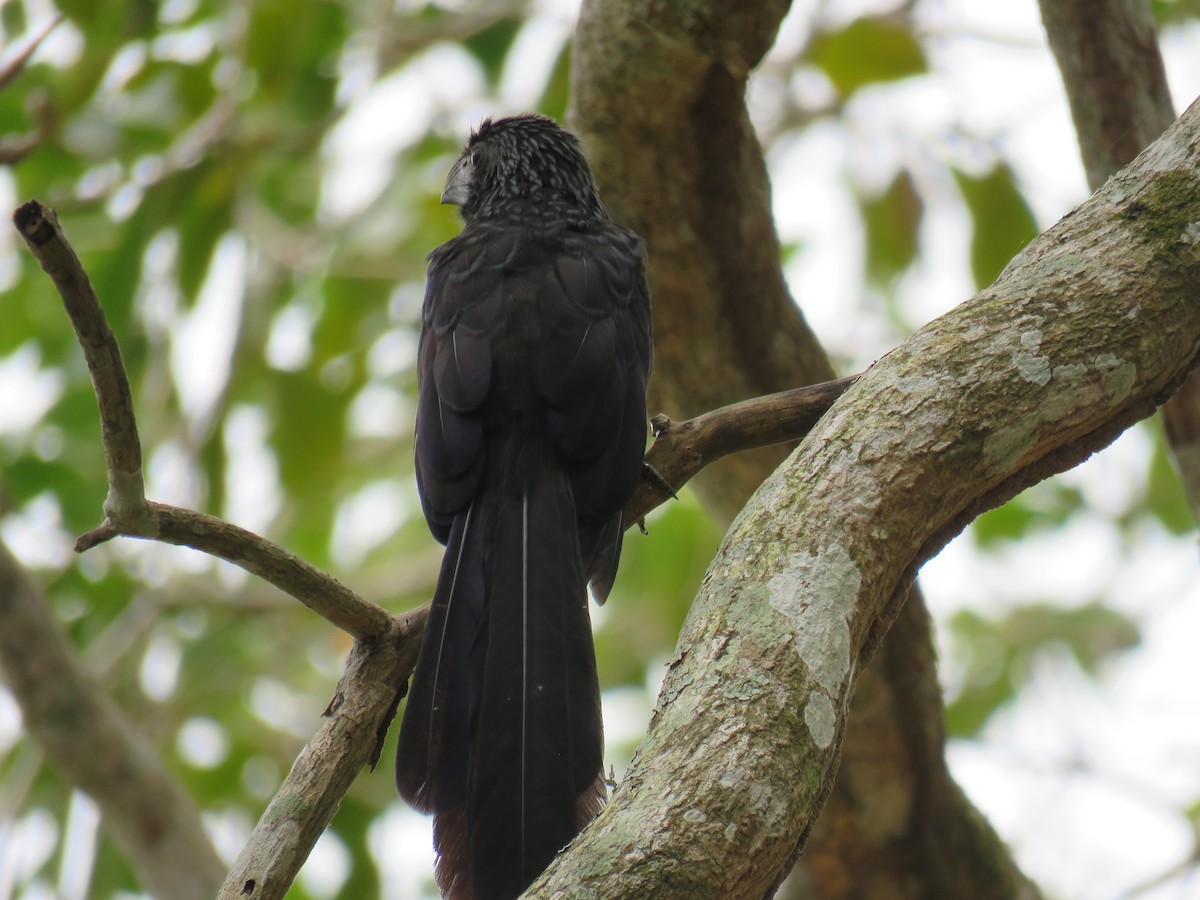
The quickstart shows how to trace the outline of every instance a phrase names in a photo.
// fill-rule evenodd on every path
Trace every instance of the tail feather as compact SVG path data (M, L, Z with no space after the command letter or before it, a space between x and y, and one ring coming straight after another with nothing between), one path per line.
M603 605L611 591L616 575L622 547L624 524L622 513L611 517L598 527L581 527L580 532L581 544L584 554L585 565L593 598L598 604Z
M435 869L435 878L444 900L474 900L475 894L471 876L469 830L465 804L452 810L435 814L433 827L434 845L438 857Z
M475 664L481 687L475 733L483 738L472 751L468 781L468 805L473 879L478 900L516 897L578 832L581 795L589 811L597 808L595 785L602 768L602 731L598 689L583 566L575 524L575 512L566 478L560 473L545 472L523 491L498 499L486 569L487 598L483 626L486 639L477 643Z
M549 466L516 488L511 483L489 491L453 523L400 732L396 777L400 794L418 810L435 813L434 834L439 857L436 877L445 897L455 900L513 900L598 811L604 797L600 701L576 514L568 481L564 473Z
M462 805L466 798L471 705L470 654L482 619L485 593L483 550L485 529L482 516L475 514L473 505L453 522L419 658L411 681L397 752L396 781L400 795L416 809L437 814Z

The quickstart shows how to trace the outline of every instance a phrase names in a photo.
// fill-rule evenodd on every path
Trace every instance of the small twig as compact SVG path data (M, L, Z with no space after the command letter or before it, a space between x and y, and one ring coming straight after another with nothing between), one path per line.
M859 377L852 376L731 404L682 422L675 422L660 414L650 422L655 438L644 462L661 481L676 491L708 465L732 453L799 439L806 435L829 408ZM669 498L653 480L644 480L626 507L624 521L629 525L637 523Z
M61 229L54 211L34 199L15 210L13 221L30 250L58 289L83 351L99 406L109 488L104 511L111 525L123 530L144 519L147 513L142 472L142 458L130 388L118 346L87 275Z
M382 608L361 597L331 575L318 569L276 544L252 532L212 516L151 501L149 507L155 526L154 533L140 534L125 532L128 536L145 538L200 550L234 564L258 576L298 600L331 623L362 641L377 639L389 633L394 625L392 616Z
M58 25L66 18L60 14L43 27L41 31L30 40L28 44L9 61L0 68L0 90L4 89L20 73L41 44Z

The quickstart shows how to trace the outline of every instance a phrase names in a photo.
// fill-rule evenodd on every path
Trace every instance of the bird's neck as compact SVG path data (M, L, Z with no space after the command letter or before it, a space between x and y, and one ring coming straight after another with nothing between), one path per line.
M480 204L473 208L463 207L463 218L467 225L489 225L527 227L552 226L561 228L564 222L571 227L583 230L606 221L607 215L599 201L585 203L561 198L541 199L520 198Z

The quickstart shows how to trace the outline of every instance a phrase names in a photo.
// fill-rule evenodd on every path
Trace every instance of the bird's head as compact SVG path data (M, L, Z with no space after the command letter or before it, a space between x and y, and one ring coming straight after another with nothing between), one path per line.
M465 222L535 214L552 207L569 215L584 218L606 215L598 196L594 180L578 139L549 118L533 113L494 120L487 119L472 134L465 148L450 171L441 198L443 203L459 205Z

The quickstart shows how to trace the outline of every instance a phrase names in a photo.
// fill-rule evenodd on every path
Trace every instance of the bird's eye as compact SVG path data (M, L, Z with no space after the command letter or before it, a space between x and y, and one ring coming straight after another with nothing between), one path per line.
M469 160L470 164L473 166L478 165L481 155L479 150L474 150L471 154Z

